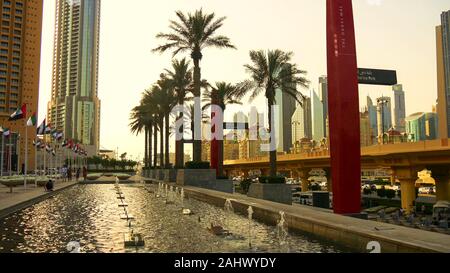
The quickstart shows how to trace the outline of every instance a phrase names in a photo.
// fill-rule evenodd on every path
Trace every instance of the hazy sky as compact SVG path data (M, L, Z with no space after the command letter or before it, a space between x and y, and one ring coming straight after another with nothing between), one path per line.
M239 50L226 50L206 49L202 63L202 77L211 82L221 81L238 82L247 78L243 65L249 62L248 53L250 49L280 49L294 52L294 62L308 72L308 78L312 81L311 88L317 89L319 76L326 74L325 0L167 0L163 1L147 0L102 0L99 82L99 95L102 102L101 117L101 148L116 149L121 153L126 151L134 156L143 156L143 136L136 137L130 134L128 125L130 109L139 103L142 91L158 79L162 69L170 67L171 54L154 54L150 51L161 43L153 37L159 32L168 30L169 19L175 19L175 10L192 11L198 8L227 17L224 26L218 33L227 35ZM399 82L403 84L406 92L407 115L421 111L430 111L437 98L435 26L440 24L440 12L450 9L450 2L446 0L354 0L358 61L358 67L380 68L397 70ZM45 0L43 30L40 93L40 121L46 114L47 103L50 97L51 87L55 0ZM365 99L368 94L374 98L381 95L391 95L391 89L387 87L360 86L361 107L365 106ZM242 107L227 107L228 115ZM262 98L252 104L265 105ZM249 104L245 104L244 111L248 112Z

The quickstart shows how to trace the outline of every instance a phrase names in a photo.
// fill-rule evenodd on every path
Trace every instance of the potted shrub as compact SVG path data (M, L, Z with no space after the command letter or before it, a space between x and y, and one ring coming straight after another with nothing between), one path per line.
M259 177L259 183L252 183L249 188L247 196L251 197L280 203L292 205L292 191L291 186L286 184L286 178L277 176L275 177Z
M185 163L185 169L179 169L177 172L177 184L181 186L192 186L204 188L210 188L210 183L215 182L216 178L216 170L210 168L210 162L191 162L193 161Z

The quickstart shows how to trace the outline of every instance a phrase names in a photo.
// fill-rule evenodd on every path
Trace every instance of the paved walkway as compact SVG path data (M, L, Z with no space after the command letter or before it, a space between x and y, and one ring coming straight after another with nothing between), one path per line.
M331 227L335 230L347 233L371 238L375 240L379 239L393 244L409 246L413 248L417 248L419 252L427 250L428 251L450 253L450 236L443 234L405 227L390 224L364 220L334 214L327 210L319 209L301 205L290 206L252 198L239 194L229 194L203 189L192 187L185 187L185 192L199 193L217 198L226 199L231 199L235 202L245 206L251 206L258 209L270 211L274 213L285 212L291 227L295 225L292 218L297 218L304 222L313 223L322 226Z
M10 193L10 189L0 184L0 218L2 218L16 211L17 211L41 201L57 193L62 190L72 186L79 182L73 181L71 182L55 182L54 192L45 192L43 187L35 188L34 185L30 186L26 189L22 186L14 188L12 193Z

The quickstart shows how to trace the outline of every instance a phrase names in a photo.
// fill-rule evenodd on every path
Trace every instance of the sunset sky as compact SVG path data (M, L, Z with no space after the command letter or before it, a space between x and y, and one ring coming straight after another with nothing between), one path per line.
M159 31L168 32L169 19L175 19L175 10L187 12L200 8L227 17L224 26L218 33L229 37L239 50L227 50L206 49L202 63L202 77L210 82L223 81L235 83L247 78L243 65L249 62L248 51L254 49L280 49L294 52L294 62L308 73L312 88L317 89L318 77L326 73L325 0L167 0L163 1L145 0L102 0L99 82L99 95L102 102L101 123L101 148L118 149L120 153L128 152L135 160L137 156L143 157L143 136L132 136L128 127L130 110L139 103L142 91L156 81L163 69L170 67L171 54L156 55L150 51L161 43L154 37ZM435 26L440 24L440 12L450 9L450 2L446 0L354 0L358 61L359 67L365 67L397 70L399 83L403 83L406 94L407 115L417 112L430 111L437 98ZM45 0L42 43L40 95L40 121L45 117L51 88L55 0ZM360 86L361 108L365 106L365 99L368 94L374 98L383 95L391 95L391 89L387 87ZM250 107L248 103L243 107L230 107L226 109L229 116L240 108L246 113ZM263 112L265 103L262 97L254 102Z

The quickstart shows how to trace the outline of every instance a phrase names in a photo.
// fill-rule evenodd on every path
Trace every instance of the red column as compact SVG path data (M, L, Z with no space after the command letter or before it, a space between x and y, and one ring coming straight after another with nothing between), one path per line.
M333 194L334 212L338 214L348 214L361 213L361 174L359 102L355 37L352 4L352 0L327 0L327 48L328 70L329 113L330 133L331 165L333 188Z

